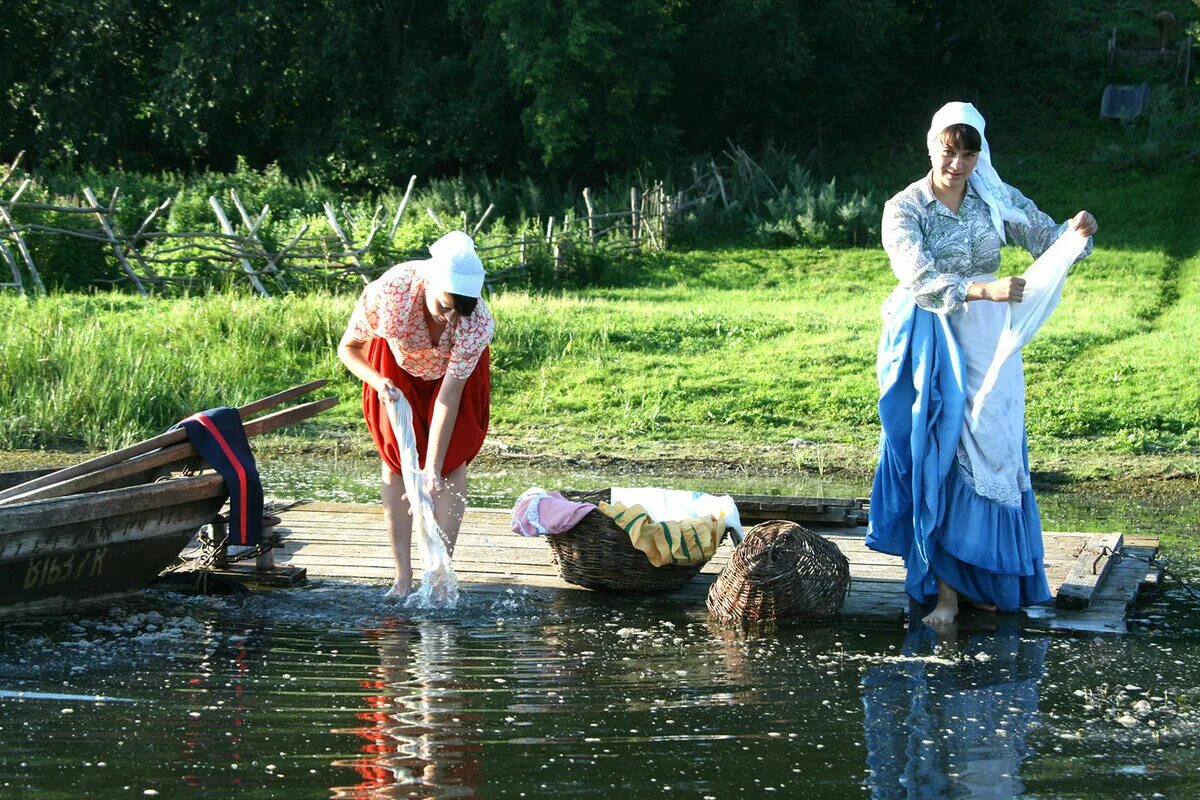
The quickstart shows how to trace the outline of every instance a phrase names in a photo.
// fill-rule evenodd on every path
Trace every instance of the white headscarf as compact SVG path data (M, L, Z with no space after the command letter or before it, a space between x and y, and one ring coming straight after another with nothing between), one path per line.
M976 166L969 179L970 184L989 207L993 223L1002 241L1006 241L1003 221L1029 225L1029 219L1023 211L1011 204L1009 193L992 164L989 145L984 134L985 122L982 116L972 104L961 102L949 102L937 111L932 120L927 137L927 144L931 155L938 155L942 149L941 134L946 128L956 124L966 124L977 130L982 140Z
M429 247L431 257L424 265L426 278L437 292L443 291L458 295L477 298L481 296L485 275L485 270L476 252L472 238L462 231L453 231L441 237Z

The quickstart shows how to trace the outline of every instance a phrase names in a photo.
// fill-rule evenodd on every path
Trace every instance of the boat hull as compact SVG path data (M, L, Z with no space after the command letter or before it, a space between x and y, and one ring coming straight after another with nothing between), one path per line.
M211 521L227 498L224 483L218 475L180 478L153 484L4 506L0 505L0 615L18 611L60 607L82 600L125 594L142 589L170 565L202 525Z

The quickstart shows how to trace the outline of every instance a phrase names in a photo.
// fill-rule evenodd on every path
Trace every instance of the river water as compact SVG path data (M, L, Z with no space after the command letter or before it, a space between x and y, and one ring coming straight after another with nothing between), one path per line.
M241 797L421 798L426 797L635 798L652 797L1107 798L1200 797L1200 605L1177 583L1135 611L1135 632L1119 638L1021 633L1006 617L975 623L941 643L919 626L909 633L893 625L792 628L747 635L712 626L702 609L668 602L540 593L472 594L454 612L414 613L381 601L379 588L321 581L303 589L204 599L155 591L124 603L0 625L0 798ZM1126 498L1087 501L1043 493L1047 527L1165 533L1179 540L1194 528L1197 506L1164 509ZM332 485L301 487L280 478L273 491L327 499L368 499L374 468L340 466ZM531 482L597 487L613 476L529 474L475 481L481 495L508 500ZM858 487L781 485L725 478L725 490L843 495ZM1185 579L1193 576L1187 563L1175 565Z

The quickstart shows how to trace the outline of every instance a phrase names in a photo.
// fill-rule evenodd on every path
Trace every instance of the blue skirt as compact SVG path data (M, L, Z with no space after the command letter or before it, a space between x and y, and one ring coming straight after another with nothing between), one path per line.
M933 574L971 602L994 605L1003 611L1016 611L1019 607L1047 602L1051 597L1044 569L1044 552L1039 511L1032 490L1022 492L1021 507L1006 506L977 494L961 475L956 465L950 469L944 488L946 503L943 519L933 532L930 562ZM915 599L925 603L937 600L935 594Z

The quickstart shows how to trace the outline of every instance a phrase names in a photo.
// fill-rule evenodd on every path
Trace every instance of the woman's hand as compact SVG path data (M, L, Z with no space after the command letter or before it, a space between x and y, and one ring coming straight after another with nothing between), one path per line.
M422 473L422 478L425 490L432 500L445 488L446 483L439 470L427 467Z
M985 300L997 302L1021 302L1026 281L1023 277L1013 276L989 282L982 282L972 283L968 288L967 300Z
M1070 227L1084 236L1093 236L1098 229L1098 225L1094 217L1090 212L1083 210L1070 220Z
M401 397L402 393L395 385L391 379L381 376L374 386L381 403L387 404Z

